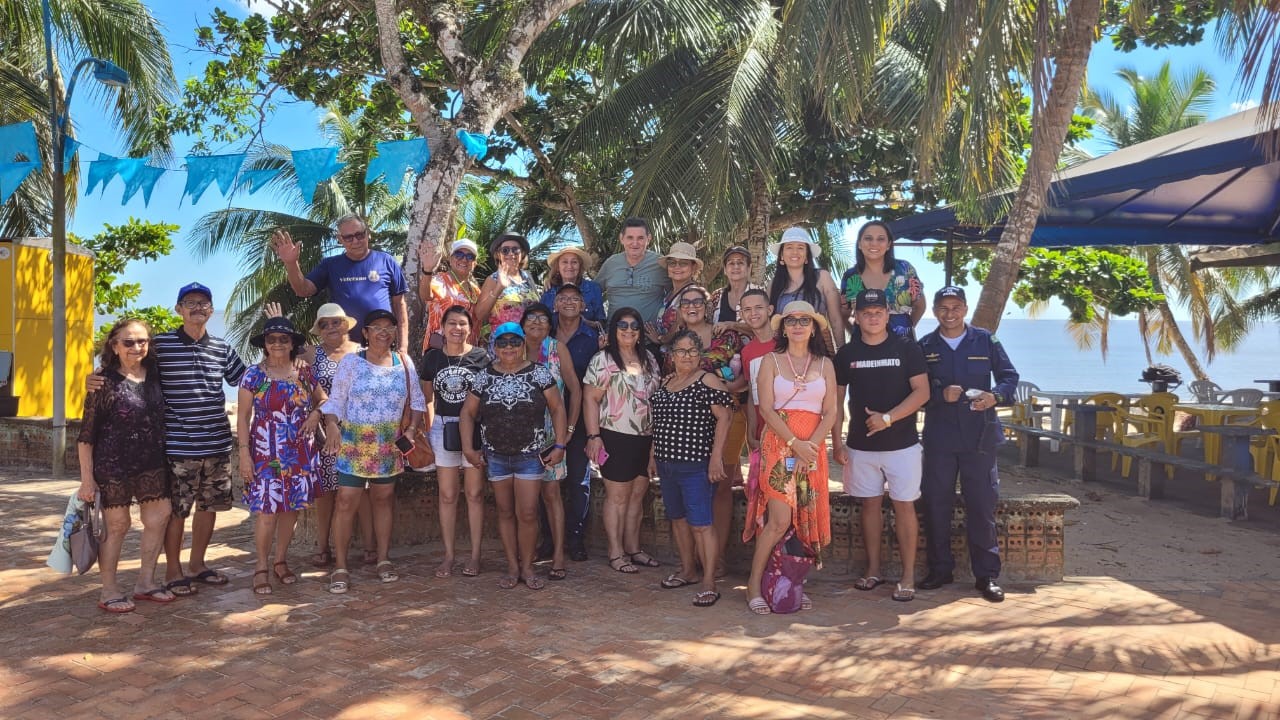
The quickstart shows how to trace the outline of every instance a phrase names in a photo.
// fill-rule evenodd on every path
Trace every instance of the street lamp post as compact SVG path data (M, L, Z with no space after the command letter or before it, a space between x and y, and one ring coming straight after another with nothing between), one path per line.
M73 94L77 77L81 70L92 66L96 79L109 86L121 88L129 85L128 73L107 60L87 58L78 63L71 74L65 95L61 93L54 71L52 12L50 0L42 0L51 136L52 188L51 242L52 248L52 414L52 473L55 478L63 475L65 470L66 426L66 345L67 337L65 269L66 251L66 196L64 160L66 111Z

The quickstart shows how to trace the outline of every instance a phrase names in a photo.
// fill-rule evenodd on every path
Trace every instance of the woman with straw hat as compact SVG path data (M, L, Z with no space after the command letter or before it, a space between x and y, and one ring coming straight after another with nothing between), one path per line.
M546 289L541 298L541 302L548 307L555 307L556 294L563 284L570 284L578 286L584 305L581 318L598 325L606 321L602 289L598 283L586 276L592 265L592 257L580 246L567 246L551 254L548 259L548 271L546 279Z
M685 290L696 284L705 264L697 256L696 248L692 244L685 242L677 242L672 244L667 254L658 259L659 265L666 270L672 283L672 290L664 299L663 309L658 316L656 324L656 340L665 346L681 328L679 302Z
M793 301L771 320L776 336L776 350L761 360L758 380L760 413L766 425L761 442L762 466L758 487L748 489L748 507L743 535L744 542L756 539L747 592L750 609L759 615L772 612L761 591L762 578L769 555L791 526L797 536L815 555L831 541L827 475L826 439L837 418L836 376L822 337L829 321L805 301ZM801 609L810 609L812 605L804 596Z

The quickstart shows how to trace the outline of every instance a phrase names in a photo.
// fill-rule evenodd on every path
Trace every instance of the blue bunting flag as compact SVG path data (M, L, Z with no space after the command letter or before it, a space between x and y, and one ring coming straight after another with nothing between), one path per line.
M127 178L122 171L125 182L125 188L122 199L122 205L127 204L132 197L140 190L143 192L144 206L149 205L150 199L155 186L159 179L167 171L163 168L141 164L131 170Z
M291 152L299 188L306 203L310 204L313 200L317 184L327 181L346 165L337 161L339 148L316 148Z
M196 204L204 192L215 180L224 196L230 192L245 158L245 153L234 154L201 156L186 156L186 160L188 176L183 193L191 196L192 205Z
M4 204L26 177L38 167L38 163L28 162L5 162L0 164L0 205Z
M86 196L91 194L100 182L102 184L104 192L111 179L117 174L119 159L107 154L100 152L97 159L90 162L88 174L87 187L85 192Z
M403 184L406 168L411 169L415 176L422 172L430 158L430 154L425 138L415 138L407 140L380 142L376 145L377 153L369 163L365 178L365 185L372 184L379 176L383 177L386 185L394 191L399 191Z
M481 159L487 154L488 148L488 139L486 135L477 133L471 133L459 128L455 133L462 143L466 152L475 159Z
M24 157L26 162L34 163L33 169L38 169L41 165L41 157L33 122L24 122L0 126L0 163L9 163L16 162L19 156Z
M251 195L255 193L280 174L281 169L277 168L272 168L268 169L260 169L244 170L241 172L236 185L237 189L244 189Z
M64 137L63 160L64 169L68 168L82 143L70 137Z

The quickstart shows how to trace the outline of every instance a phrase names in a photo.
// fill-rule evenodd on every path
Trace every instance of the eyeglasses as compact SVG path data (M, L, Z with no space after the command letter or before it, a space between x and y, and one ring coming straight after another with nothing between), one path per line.
M286 335L269 335L264 340L264 344L269 345L292 345L293 341L291 337Z
M696 348L673 348L671 352L673 356L679 356L688 357L700 355L701 351Z
M813 321L811 317L793 316L784 318L783 322L786 327L809 327Z
M550 318L544 315L530 315L524 319L523 323L534 324L550 324Z
M212 303L205 301L189 301L181 303L182 307L189 310L207 310L212 308Z
M678 304L683 307L684 306L701 307L706 305L706 298L696 298L692 299L681 299Z
M396 326L370 326L365 328L365 330L373 334L383 335L385 336L394 334L397 330Z
M117 341L125 348L146 347L149 343L148 339L142 338L144 339L122 339Z
M457 251L452 253L452 257L455 259L467 262L472 262L476 260L476 255L459 251Z
M642 324L637 321L622 320L617 323L616 327L618 331L634 331L639 332L642 328Z
M499 349L506 348L514 348L522 346L524 343L523 339L517 336L505 336L494 341L494 347Z
M515 245L506 245L499 248L499 253L502 255L518 255L523 251L522 247Z
M695 261L682 259L668 259L667 263L667 267L687 267L695 265Z
M342 242L349 242L365 238L367 235L367 230L362 230L355 233L347 234L339 234L339 240Z
M557 295L556 301L561 303L574 304L582 303L583 299L579 296L575 295L570 295L566 296L562 295Z

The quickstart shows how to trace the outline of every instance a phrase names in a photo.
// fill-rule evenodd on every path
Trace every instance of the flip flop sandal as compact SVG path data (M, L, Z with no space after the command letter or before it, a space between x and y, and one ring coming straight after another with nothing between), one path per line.
M542 590L545 586L546 582L541 576L534 575L521 578L527 588L534 590Z
M869 591L873 590L884 582L883 580L875 576L868 576L860 578L854 583L854 587L861 591Z
M330 576L329 592L333 594L343 594L347 592L349 588L349 572L345 569L335 569Z
M812 601L807 594L802 593L800 609L802 611L806 611L813 610L814 606Z
M441 565L434 571L434 578L441 579L451 577L453 573L453 565L452 560L446 563L442 561Z
M633 564L645 567L659 567L661 563L644 551L636 551L638 552L628 554Z
M914 600L915 588L903 588L899 583L891 596L894 601L907 602Z
M548 573L548 579L554 581L561 581L567 579L567 570L563 568L551 568Z
M711 607L721 598L721 594L717 591L701 591L696 594L692 604L698 607Z
M168 597L160 597L159 593L168 593L169 591L162 587L143 592L135 592L132 599L159 603L164 604L174 602L177 598L170 592Z
M177 597L187 597L197 594L197 589L193 587L192 582L190 578L183 577L183 578L165 583L164 588Z
M625 555L609 558L609 564L612 569L621 573L628 574L634 574L640 571L630 560L626 559ZM621 561L621 564L615 564Z
M761 597L755 597L750 600L748 604L749 610L755 614L762 615L772 614L771 609L765 600Z
M120 597L98 602L97 607L105 612L113 614L121 614L133 612L135 608L134 604L126 597L122 596Z
M470 561L463 567L462 575L468 577L476 577L481 573L480 564L477 560L473 565Z
M325 549L314 554L309 558L309 562L315 567L327 567L333 563L333 555L331 549Z
M673 573L659 583L663 589L676 589L690 585L695 584L696 581L680 577L675 573Z
M297 582L297 576L288 568L287 561L275 562L273 568L273 574L275 574L277 579L284 585L290 585ZM284 566L285 570L283 574L274 571L276 567Z
M206 569L188 579L205 584L218 586L227 584L230 579L211 569Z
M375 569L381 582L386 583L390 583L398 581L400 577L396 571L392 562L383 560L376 565Z
M273 591L269 580L270 570L263 569L254 572L252 589L255 595L270 595ZM263 576L265 581L259 582L257 581L258 576Z
M509 575L503 575L498 582L499 589L509 590L515 588L519 581L517 577Z

